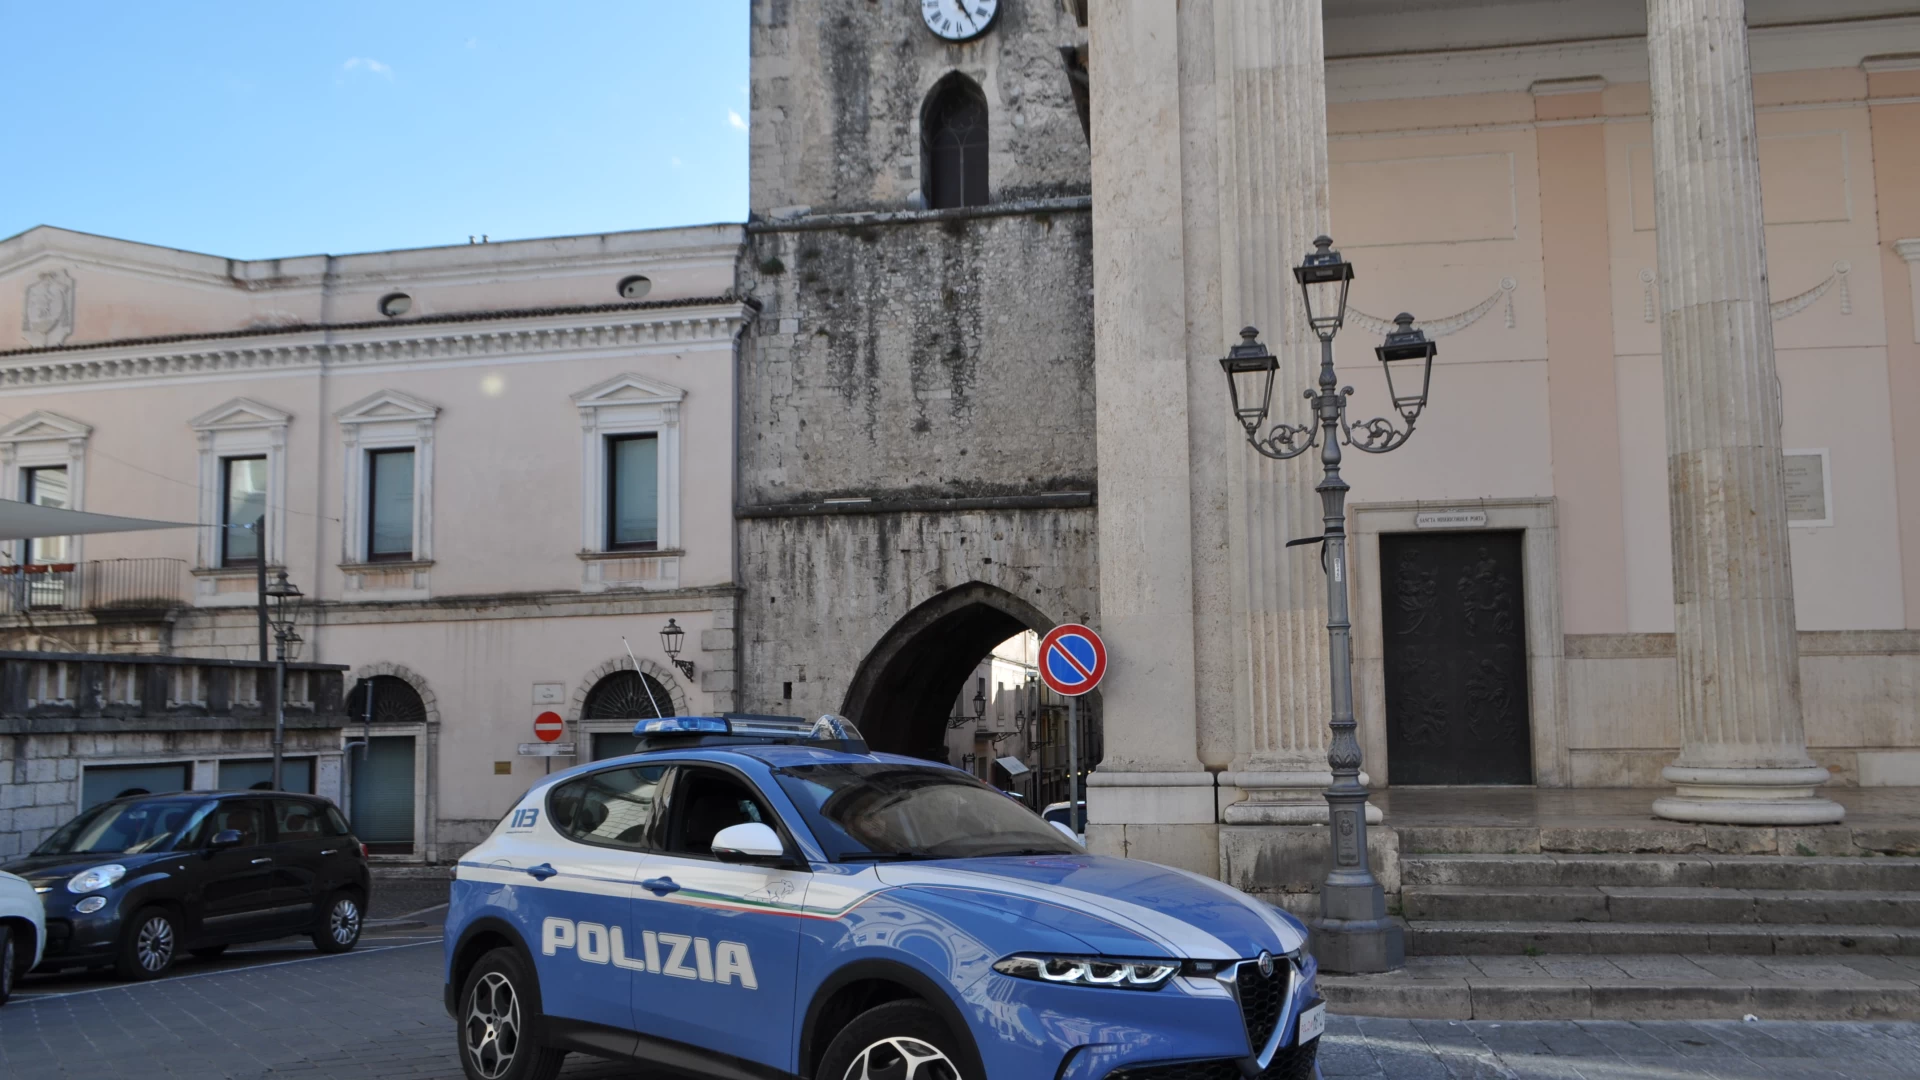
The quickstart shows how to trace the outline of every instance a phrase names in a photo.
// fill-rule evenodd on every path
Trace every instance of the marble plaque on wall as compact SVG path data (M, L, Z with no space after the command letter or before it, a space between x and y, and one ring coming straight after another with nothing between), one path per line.
M1823 450L1785 451L1785 480L1788 520L1791 525L1832 525L1832 518L1827 471L1827 451Z

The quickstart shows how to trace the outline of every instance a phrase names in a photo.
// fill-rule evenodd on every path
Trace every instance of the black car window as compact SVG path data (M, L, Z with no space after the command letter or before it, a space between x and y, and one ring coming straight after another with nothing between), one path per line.
M880 762L846 762L775 769L776 780L796 805L831 858L841 862L865 859L942 859L1024 854L1072 854L1082 850L1021 804L967 774L948 768Z
M581 842L639 850L645 848L648 828L653 818L655 797L666 770L665 766L640 766L599 771L555 787L548 799L550 821L565 837Z
M323 820L327 836L340 837L351 835L351 829L348 822L336 807L330 805L325 808Z
M666 850L677 854L710 857L713 839L721 830L734 825L753 822L774 825L774 819L764 803L748 784L728 773L717 769L682 766L674 785L673 808Z
M321 825L321 806L302 800L281 798L273 800L277 837L280 842L317 839L323 835Z
M221 832L231 829L240 833L240 846L252 846L270 842L270 814L262 799L225 799L202 820L186 847L193 849L204 848Z
M195 808L194 803L177 799L116 801L101 804L84 812L64 825L35 850L36 854L138 853L163 849L188 822Z

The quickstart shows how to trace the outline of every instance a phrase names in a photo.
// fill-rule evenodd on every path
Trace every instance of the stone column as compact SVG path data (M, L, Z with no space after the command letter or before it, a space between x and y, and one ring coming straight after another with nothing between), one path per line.
M1308 327L1292 269L1311 248L1314 237L1330 231L1326 96L1320 0L1213 0L1222 326L1218 336L1222 352L1246 325L1257 326L1281 362L1274 389L1274 422L1311 420L1300 393L1316 384L1320 359L1319 342ZM1288 539L1319 534L1323 528L1317 453L1286 462L1271 461L1238 442L1221 450L1228 455L1229 549L1235 610L1236 756L1222 781L1247 795L1222 811L1228 824L1305 824L1329 820L1323 792L1332 779L1326 760L1330 703L1326 583L1315 548L1285 549ZM1224 390L1210 407L1225 408Z
M1100 493L1098 514L1100 630L1109 648L1109 668L1101 688L1105 760L1088 781L1089 845L1098 852L1130 855L1211 874L1218 872L1214 782L1197 757L1194 656L1193 487L1189 435L1181 131L1178 11L1163 0L1115 0L1090 10L1095 349Z
M1781 447L1781 404L1771 329L1760 182L1744 0L1648 0L1657 250L1663 302L1662 326L1682 752L1664 774L1678 792L1654 803L1655 814L1676 820L1738 824L1785 825L1839 822L1844 809L1814 793L1829 775L1807 755L1803 724Z

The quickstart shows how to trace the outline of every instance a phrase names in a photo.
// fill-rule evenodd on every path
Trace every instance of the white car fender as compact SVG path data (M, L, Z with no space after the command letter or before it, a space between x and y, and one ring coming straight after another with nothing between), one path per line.
M23 919L33 927L32 962L25 967L27 971L37 966L44 954L46 938L44 903L28 881L11 873L0 872L0 921Z

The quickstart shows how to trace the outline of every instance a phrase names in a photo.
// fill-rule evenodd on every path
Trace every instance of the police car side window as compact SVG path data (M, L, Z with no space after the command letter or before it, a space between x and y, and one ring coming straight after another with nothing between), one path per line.
M605 770L557 786L548 798L550 821L564 835L579 842L640 850L646 846L648 830L653 818L656 794L666 770L663 765Z
M676 854L712 857L711 844L718 831L733 825L755 822L778 826L764 802L750 786L731 774L717 769L683 766L674 784L673 796L674 808L666 850Z

